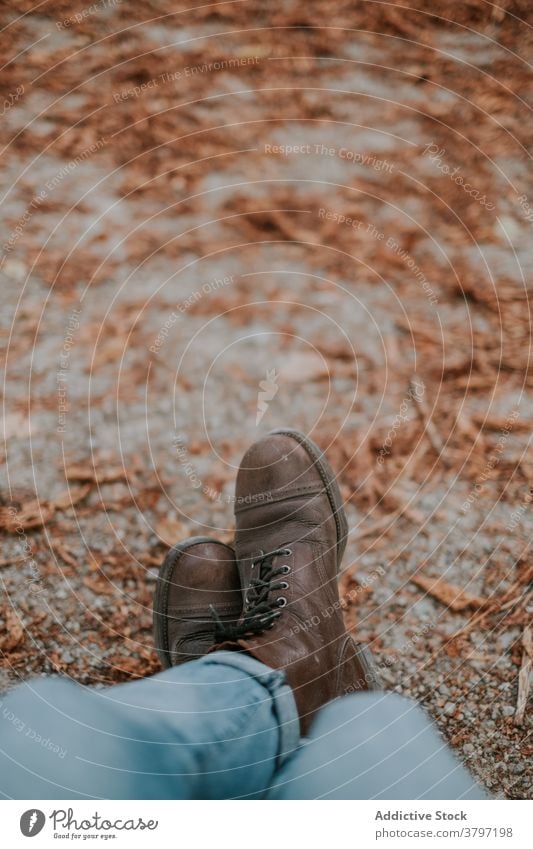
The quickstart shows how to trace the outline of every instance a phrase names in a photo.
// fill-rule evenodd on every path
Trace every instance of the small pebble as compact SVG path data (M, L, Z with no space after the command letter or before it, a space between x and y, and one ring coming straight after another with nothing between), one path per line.
M522 774L525 770L525 766L521 763L514 763L509 766L509 771L513 774Z

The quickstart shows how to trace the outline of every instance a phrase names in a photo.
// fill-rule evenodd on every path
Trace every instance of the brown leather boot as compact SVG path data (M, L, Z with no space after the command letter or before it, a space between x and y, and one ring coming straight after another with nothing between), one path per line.
M242 599L239 576L233 548L207 537L192 537L174 546L166 556L158 577L154 597L154 631L155 643L162 665L166 668L196 659L206 654L215 642L215 620L211 611L212 606L216 606L218 623L234 627L242 611Z
M348 529L341 495L332 470L319 448L304 435L292 430L276 430L254 444L245 454L238 473L236 489L236 554L243 591L243 613L236 627L218 629L228 640L217 647L243 649L270 667L283 669L294 693L300 716L301 730L305 733L316 710L325 703L345 693L374 688L377 683L370 654L364 646L357 644L345 630L337 585L337 574L346 544Z

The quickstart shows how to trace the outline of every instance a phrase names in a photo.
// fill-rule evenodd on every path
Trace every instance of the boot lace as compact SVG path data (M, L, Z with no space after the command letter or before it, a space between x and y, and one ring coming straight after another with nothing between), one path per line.
M215 639L217 643L226 640L234 641L247 636L257 635L272 627L281 615L281 610L287 603L286 598L282 597L271 598L271 593L277 590L287 589L289 585L285 580L280 580L282 575L287 575L290 571L290 565L281 565L274 568L273 561L276 556L288 556L293 552L287 548L278 548L253 560L252 569L258 568L258 577L251 580L245 598L245 603L241 619L235 624L223 622L214 606L210 605L210 612L215 624Z

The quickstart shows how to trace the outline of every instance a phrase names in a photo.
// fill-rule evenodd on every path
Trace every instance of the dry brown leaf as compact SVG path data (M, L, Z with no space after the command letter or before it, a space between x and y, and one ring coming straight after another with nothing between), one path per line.
M56 498L49 502L40 502L35 499L21 506L21 508L14 512L9 508L5 507L0 508L0 528L9 533L15 533L18 528L27 530L44 525L51 519L56 511L65 510L83 500L91 489L91 484L78 487L72 487L62 493Z
M419 573L412 577L411 581L430 595L445 605L450 609L456 612L469 608L479 609L483 607L488 603L486 599L467 594L456 585L449 583L441 578L432 578Z
M19 618L13 610L9 609L6 614L5 621L5 635L0 640L0 649L3 651L8 652L12 651L20 645L24 639L24 629Z
M78 561L67 548L64 544L57 540L53 540L51 543L52 550L66 563L69 565L77 568L79 565Z
M123 479L127 479L127 471L121 466L111 466L105 469L100 470L91 465L70 465L66 470L66 477L68 480L89 481L99 484L117 481Z
M91 485L88 484L76 487L71 487L63 492L59 496L49 503L49 507L54 511L67 509L84 499L91 489Z
M112 666L115 672L120 672L141 677L145 677L145 662L143 659L120 655L116 654L108 657L106 660L108 664Z
M117 589L107 580L100 575L95 577L87 577L83 578L83 584L94 592L99 595L103 594L106 595L114 595Z
M526 709L530 686L530 675L533 659L533 634L530 625L524 628L522 639L523 651L520 671L519 675L517 704L514 719L514 724L519 725L522 723Z
M17 528L25 530L42 525L50 518L54 511L45 503L41 504L36 500L33 500L23 505L18 511L12 512L10 508L4 507L0 508L0 527L9 533L15 533Z
M0 559L0 567L5 567L22 563L27 559L25 556L14 556L11 557Z

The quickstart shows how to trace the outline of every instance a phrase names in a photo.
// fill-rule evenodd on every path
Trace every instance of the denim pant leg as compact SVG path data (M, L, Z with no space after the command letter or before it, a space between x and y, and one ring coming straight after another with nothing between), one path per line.
M159 798L163 799L261 797L271 782L275 772L298 743L298 718L293 696L281 672L271 670L249 656L236 652L218 652L146 679L101 690L90 689L59 678L31 679L0 699L0 794L8 798L46 799L111 798Z
M268 794L270 799L484 799L488 798L452 753L417 703L396 694L380 692L369 692L347 696L329 704L319 712L310 730L310 735L277 775Z

